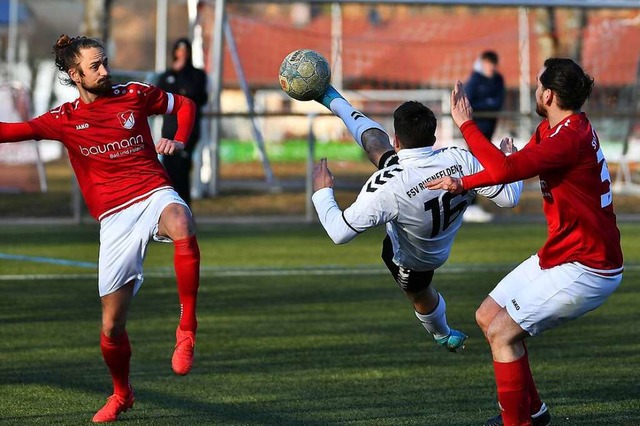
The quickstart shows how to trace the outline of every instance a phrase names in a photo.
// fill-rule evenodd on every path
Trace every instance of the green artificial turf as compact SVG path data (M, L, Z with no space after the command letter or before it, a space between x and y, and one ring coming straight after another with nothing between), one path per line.
M544 225L463 225L448 265L436 274L434 284L446 297L449 323L471 335L465 352L453 355L436 346L416 320L408 303L385 272L379 259L381 231L372 231L343 246L335 247L318 225L201 226L199 238L202 255L202 279L199 303L199 328L196 363L189 377L176 377L171 371L170 364L178 307L172 268L172 246L152 243L146 263L147 278L132 307L128 329L133 348L131 381L136 393L135 408L121 415L121 424L178 425L480 425L496 411L491 359L488 348L474 322L474 311L487 293L511 267L536 251L545 238ZM96 291L95 268L0 259L0 424L87 424L112 390L99 348L100 304ZM542 397L551 409L555 425L640 425L640 314L640 225L621 225L627 267L622 286L600 310L529 341L531 363ZM97 256L97 228L93 226L71 227L0 227L0 254L48 257L94 263Z

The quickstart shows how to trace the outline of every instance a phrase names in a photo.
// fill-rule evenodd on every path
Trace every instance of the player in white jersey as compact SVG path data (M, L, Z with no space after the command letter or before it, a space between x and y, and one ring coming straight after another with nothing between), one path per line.
M482 171L482 166L468 151L455 148L433 150L437 121L432 111L419 102L405 102L394 111L394 135L392 148L388 136L380 125L353 108L331 85L319 101L342 119L355 140L367 153L368 157L380 170L373 174L363 187L356 201L343 211L338 207L333 194L333 178L324 158L314 169L314 188L313 201L322 225L336 244L346 243L369 228L386 224L387 236L383 243L382 258L398 284L412 302L417 317L438 344L453 352L464 347L465 334L447 326L445 301L431 284L434 271L445 263L449 255L454 238L462 222L463 213L477 192L503 208L517 205L522 188L522 182L481 188L455 195L440 190L432 191L427 188L427 182L446 176L461 177ZM504 151L509 153L513 146L504 143Z

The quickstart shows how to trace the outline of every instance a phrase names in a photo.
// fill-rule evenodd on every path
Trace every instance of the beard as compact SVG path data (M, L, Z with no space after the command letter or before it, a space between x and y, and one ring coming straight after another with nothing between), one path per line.
M536 112L540 117L547 118L547 113L543 106L540 102L536 102L536 108L535 110Z
M107 93L111 90L112 82L111 84L110 76L108 76L103 79L92 85L88 85L84 82L82 82L82 88L88 92L95 95L103 95Z

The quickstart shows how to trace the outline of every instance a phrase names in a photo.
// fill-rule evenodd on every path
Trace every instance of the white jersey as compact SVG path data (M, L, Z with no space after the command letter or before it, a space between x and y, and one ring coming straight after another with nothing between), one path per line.
M481 188L455 195L442 190L428 190L426 184L430 181L447 176L460 177L483 171L481 164L466 150L455 148L436 150L425 148L403 149L398 152L399 163L378 171L366 182L355 202L342 213L337 205L331 188L320 189L313 196L313 201L322 224L335 243L339 244L347 242L366 229L385 224L393 246L395 264L406 268L419 271L435 270L447 260L456 234L462 222L463 214L476 192L488 198L501 207L514 207L518 202L522 188L522 182Z

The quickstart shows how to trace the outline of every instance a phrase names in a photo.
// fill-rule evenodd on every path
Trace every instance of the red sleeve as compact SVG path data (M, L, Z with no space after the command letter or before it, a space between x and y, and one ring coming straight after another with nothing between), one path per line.
M174 137L174 141L178 141L186 144L189 140L193 127L195 119L196 109L195 103L187 97L173 94L174 102L173 110L168 112L176 115L177 121L177 129Z
M146 109L149 114L172 114L177 116L177 129L173 140L187 144L189 140L194 124L196 111L195 103L184 96L179 95L167 92L154 86L148 86L145 91L146 95Z
M536 176L549 170L565 168L575 163L578 158L578 138L572 137L572 130L563 128L556 131L552 136L544 138L538 143L529 143L521 150L509 156L505 155L486 138L473 121L467 121L461 127L462 133L472 153L485 168L484 172L468 176L462 178L464 189L470 189L483 186L515 182Z
M0 143L11 142L16 142L35 139L37 138L35 133L32 129L28 122L10 123L0 122Z
M463 176L462 178L463 187L465 190L489 186L496 185L495 181L489 172L485 169L480 172L467 176Z
M32 133L27 139L34 139L39 140L41 139L62 140L61 130L61 120L60 115L54 115L51 111L44 114L29 121L28 125Z
M154 115L167 114L172 107L170 98L168 93L161 89L152 85L144 85L140 84L142 92L143 92L145 101L144 100L145 109L148 115Z

